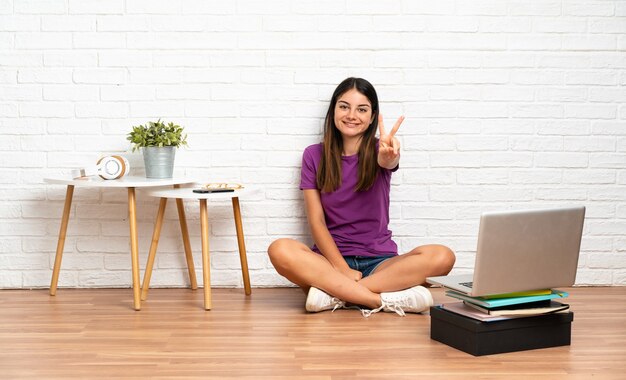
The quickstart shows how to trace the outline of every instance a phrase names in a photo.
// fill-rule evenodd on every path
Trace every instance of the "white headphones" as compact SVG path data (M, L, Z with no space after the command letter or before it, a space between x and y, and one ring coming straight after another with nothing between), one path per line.
M102 178L107 180L120 178L129 173L130 167L128 160L125 157L117 155L113 155L111 156L105 156L98 160L97 165L97 174Z
M109 156L104 156L97 161L96 166L78 169L72 171L72 177L76 179L82 177L97 175L106 180L110 180L122 178L123 176L127 175L130 170L130 165L128 161L125 157L118 155L113 155Z

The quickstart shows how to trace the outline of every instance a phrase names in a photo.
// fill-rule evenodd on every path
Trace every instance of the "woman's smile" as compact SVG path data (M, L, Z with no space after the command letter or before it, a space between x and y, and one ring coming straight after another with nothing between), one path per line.
M347 122L343 122L346 127L351 128L358 128L362 126L362 124L360 123Z

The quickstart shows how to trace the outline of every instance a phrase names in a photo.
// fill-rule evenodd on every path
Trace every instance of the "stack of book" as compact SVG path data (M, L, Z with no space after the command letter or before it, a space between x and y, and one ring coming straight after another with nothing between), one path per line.
M545 289L543 290L529 291L482 297L471 297L461 293L451 290L447 290L445 294L450 297L459 299L463 302L446 303L441 306L445 310L484 322L497 321L516 318L535 316L553 313L565 312L569 312L569 305L554 300L559 299L569 296L567 292L551 289Z

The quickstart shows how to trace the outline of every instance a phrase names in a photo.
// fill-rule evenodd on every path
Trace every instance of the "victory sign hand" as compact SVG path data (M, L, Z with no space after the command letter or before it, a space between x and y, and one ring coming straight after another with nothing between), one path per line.
M404 116L400 116L389 133L386 132L383 121L383 117L379 113L378 119L379 135L380 133L379 142L378 162L380 166L389 169L395 168L398 164L400 156L400 142L395 136L396 133L404 120Z

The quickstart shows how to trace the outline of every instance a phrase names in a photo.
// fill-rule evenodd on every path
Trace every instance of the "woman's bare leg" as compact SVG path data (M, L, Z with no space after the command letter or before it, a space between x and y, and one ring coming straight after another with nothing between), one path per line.
M314 252L304 244L291 239L280 239L275 241L269 246L268 251L271 262L280 274L306 291L312 286L322 290L335 297L347 302L372 308L378 308L381 304L380 295L357 282L350 279L338 271L321 255Z
M416 248L405 254L394 257L381 263L371 275L366 277L358 282L374 293L397 291L424 284L427 277L445 275L449 273L453 266L455 261L455 255L448 247L441 245L425 245Z

